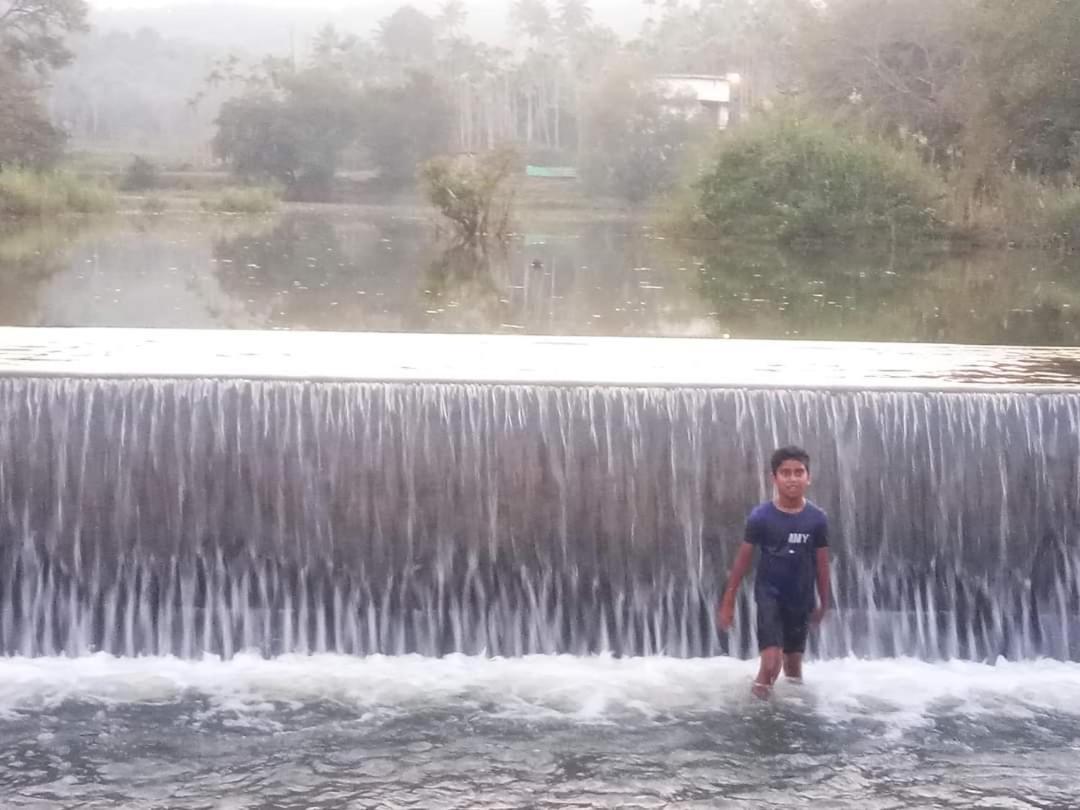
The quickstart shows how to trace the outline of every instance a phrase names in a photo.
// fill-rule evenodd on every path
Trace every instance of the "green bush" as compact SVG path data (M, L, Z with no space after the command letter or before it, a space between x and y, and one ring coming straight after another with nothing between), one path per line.
M140 156L135 156L125 170L122 185L125 190L132 191L146 191L156 189L160 184L160 174L156 165L147 159Z
M940 211L945 197L944 185L934 172L911 156L879 142L860 139L822 123L783 117L752 123L721 139L694 186L694 208L684 219L698 235L714 238L738 236L774 240L784 244L835 241L908 240L945 235Z
M269 213L276 210L280 203L280 195L276 190L264 187L242 187L225 189L213 197L202 200L202 208L207 211L221 213L257 214Z
M489 237L502 238L508 230L514 192L509 181L519 167L520 159L513 149L500 149L473 157L443 157L430 160L421 167L420 174L428 199L453 223L460 239L470 243Z
M105 186L82 180L73 174L62 172L41 172L19 169L5 169L0 172L0 215L12 217L40 216L63 213L79 213L83 214L104 213L115 209L116 202L114 192Z

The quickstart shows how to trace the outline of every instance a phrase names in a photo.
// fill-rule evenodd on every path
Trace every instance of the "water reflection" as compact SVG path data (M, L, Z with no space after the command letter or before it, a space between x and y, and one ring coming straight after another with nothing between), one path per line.
M10 223L0 225L0 322L7 324L27 324L27 316L38 309L38 296L43 286L52 278L68 269L71 264L71 245L87 227L77 221L38 222L32 227L20 227Z
M797 254L771 246L747 245L731 247L700 243L694 246L699 292L712 303L711 315L735 336L760 338L783 337L835 340L893 340L979 344L1039 345L1076 345L1080 340L1080 320L1073 313L1080 304L1079 261L1040 251L999 251L961 256L940 252L814 252Z
M576 220L567 215L525 215L506 247L475 249L446 245L430 213L402 208L305 208L269 218L239 219L190 213L122 219L87 232L59 225L0 232L0 323L11 325L286 329L779 338L1067 345L1080 344L1080 323L1073 313L1080 305L1080 260L1041 252L1001 251L973 256L891 251L795 254L772 247L667 241L639 222Z
M456 243L446 246L433 260L425 277L423 294L428 305L424 315L436 319L449 331L464 331L477 332L490 331L493 325L503 328L525 328L524 324L514 324L509 296L511 284L509 269L510 258L507 245L497 241L477 243ZM529 278L535 273L527 272L524 287L527 293ZM534 260L534 265L540 265L540 260Z

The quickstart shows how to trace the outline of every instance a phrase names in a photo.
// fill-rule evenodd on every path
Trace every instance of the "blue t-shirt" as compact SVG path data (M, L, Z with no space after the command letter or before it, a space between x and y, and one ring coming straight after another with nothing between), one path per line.
M755 594L758 599L771 598L790 608L812 610L815 603L814 594L816 575L816 550L827 546L828 523L825 512L808 501L800 512L792 514L781 510L770 500L756 507L748 517L745 540L759 548L755 586Z

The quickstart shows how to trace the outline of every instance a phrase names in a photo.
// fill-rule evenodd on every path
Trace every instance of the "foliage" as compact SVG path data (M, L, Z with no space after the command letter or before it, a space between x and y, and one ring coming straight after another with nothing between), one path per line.
M85 214L104 213L115 209L115 196L111 190L100 185L82 180L72 174L63 172L41 172L22 169L5 169L0 172L0 215L15 217L42 216L64 213L78 213Z
M939 3L934 0L840 0L821 5L816 18L793 48L801 73L801 90L808 102L843 121L899 141L921 144L930 163L950 170L955 185L965 199L964 218L972 218L978 206L996 198L1014 171L1052 179L1074 170L1074 145L1080 135L1080 18L1075 0L973 0L961 3Z
M411 5L403 5L378 24L377 41L386 58L393 63L420 65L430 64L435 51L435 42L437 26L436 21Z
M418 166L436 155L446 152L449 145L452 111L444 88L430 74L412 70L404 82L384 83L369 88L362 97L363 122L361 139L380 172L380 179L389 185L402 185L415 180Z
M969 227L973 238L978 241L995 245L1026 246L1063 249L1069 252L1080 250L1080 189L1070 185L1056 186L1027 175L1013 174L1000 179L993 199L983 201L969 210Z
M509 179L520 167L520 160L516 152L510 149L501 149L485 155L462 158L441 157L429 161L421 168L421 175L428 198L455 226L461 241L473 243L488 237L503 238L508 229L514 190L507 188Z
M7 0L6 4L0 4L0 168L7 166L45 167L56 161L65 137L48 119L36 96L36 83L50 70L66 64L72 57L64 42L65 34L84 30L88 8L84 0Z
M21 76L4 67L0 61L0 168L7 166L22 166L42 168L52 165L60 155L65 137L49 120L37 99L29 82Z
M830 126L803 119L783 116L754 124L721 141L698 183L698 209L692 217L707 236L733 236L751 233L783 243L837 240L862 241L886 237L895 241L931 237L943 231L938 210L943 204L945 189L935 174L916 159L871 139L857 139Z
M968 87L968 95L972 100L972 125L966 148L973 152L980 128L991 132L991 150L981 150L989 162L1001 167L1013 167L1042 177L1080 169L1072 161L1075 154L1074 145L1080 137L1080 11L1075 0L982 0L976 5L970 27L971 47L978 55Z
M956 3L939 3L928 0L842 0L828 5L807 25L796 45L802 87L815 106L834 112L841 121L899 140L913 135L931 162L945 167L957 154L964 116L964 97L958 80L972 56L965 42L963 5Z
M636 204L671 188L679 177L681 156L695 133L695 124L680 111L671 108L648 80L624 71L614 73L594 89L585 102L589 140L582 157L581 173L587 189L593 193L615 196Z
M517 32L535 40L544 40L552 33L555 21L552 11L544 0L512 0L509 13L511 25Z
M0 61L16 70L33 69L40 73L63 66L70 60L71 55L64 40L67 34L86 30L88 7L84 0L7 0L4 7L0 5Z
M121 185L123 189L130 191L145 191L157 188L160 184L160 174L156 164L142 156L136 155L125 170Z
M280 201L280 196L274 189L263 187L238 187L225 189L214 196L203 200L201 206L206 212L245 214L263 214L273 212L278 208Z
M305 197L325 194L332 181L343 152L358 136L360 128L360 99L353 86L339 73L317 67L302 71L273 76L268 89L258 87L225 103L218 118L218 131L213 140L214 153L230 165L236 175L246 180L273 180L282 183L292 196Z

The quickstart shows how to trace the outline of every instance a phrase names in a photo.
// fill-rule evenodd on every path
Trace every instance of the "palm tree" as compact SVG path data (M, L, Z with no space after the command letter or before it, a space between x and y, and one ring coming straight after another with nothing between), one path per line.
M553 30L554 20L551 10L545 0L514 0L510 10L510 20L514 29L537 41L541 41L549 37Z
M439 27L442 32L453 36L458 34L467 20L467 11L463 0L445 0L441 7L437 20Z
M564 37L575 38L583 33L593 21L593 12L586 0L560 0L558 22L560 30Z

